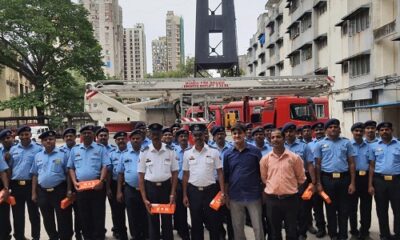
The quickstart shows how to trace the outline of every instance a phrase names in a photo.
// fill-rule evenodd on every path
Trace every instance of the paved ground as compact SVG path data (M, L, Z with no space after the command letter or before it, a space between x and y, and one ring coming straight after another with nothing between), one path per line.
M371 235L370 234L371 239L375 240L379 240L379 232L378 223L374 206L373 207L372 218ZM107 202L107 212L106 227L108 230L107 235L108 239L113 239L111 236L111 226L112 228L111 215L110 210ZM26 237L30 237L30 226L27 212L26 214L26 226L25 235ZM248 227L246 227L246 235L248 238L248 240L254 239L252 233L252 229ZM42 221L42 235L41 239L46 240L44 239L48 239ZM313 240L318 239L313 235L309 233L308 234L308 239ZM391 210L389 210L390 212L390 223L393 223L393 216ZM209 239L207 233L205 233L205 240ZM175 235L175 239L180 239L177 235L176 233ZM326 237L321 239L323 240L327 240L330 238ZM391 224L391 228L392 230L392 226Z

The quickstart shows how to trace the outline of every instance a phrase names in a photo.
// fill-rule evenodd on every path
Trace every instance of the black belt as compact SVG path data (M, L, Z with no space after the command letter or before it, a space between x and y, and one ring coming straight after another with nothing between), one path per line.
M332 173L325 172L321 172L321 175L330 177L334 179L339 179L344 177L349 176L349 172L330 172Z
M392 181L394 179L400 179L400 175L389 175L377 173L374 173L374 177L375 176L379 178L384 179L386 181Z
M206 191L215 187L216 187L216 184L215 183L204 187L199 187L189 183L189 186L198 190L199 191Z
M171 184L171 180L169 178L168 180L161 182L153 182L146 180L145 181L146 184L149 184L157 187L161 187L167 185L167 184Z
M124 186L125 187L127 187L134 190L140 191L139 187L133 187L127 183L125 181Z
M299 194L296 193L294 194L287 194L279 195L271 194L267 194L265 195L269 198L280 200L287 199L294 197L295 197Z
M30 180L13 180L10 182L15 183L20 186L27 186L31 185L32 181Z
M49 193L53 192L58 188L62 187L66 187L66 182L63 182L58 185L54 187L50 188L43 188L43 187L39 185L39 188L44 191Z

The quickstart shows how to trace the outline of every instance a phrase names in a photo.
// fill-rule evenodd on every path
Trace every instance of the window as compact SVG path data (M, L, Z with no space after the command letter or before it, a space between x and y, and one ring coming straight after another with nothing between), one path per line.
M290 107L290 111L291 119L293 120L310 121L314 121L316 120L313 108L314 107L310 104L291 104Z
M289 10L289 14L290 14L296 11L299 5L298 0L292 0L290 4Z
M272 57L275 53L275 48L273 44L272 46L269 50L269 56Z
M349 21L350 25L349 34L350 32L350 37L353 36L358 33L363 31L369 27L369 10L364 10L366 11L363 11L354 16L355 17L350 20Z
M342 25L341 32L342 36L343 36L347 35L348 31L348 24L346 20Z
M295 25L290 28L290 39L294 39L299 36L300 32L300 28L298 23L295 24Z
M283 70L284 68L284 62L283 61L281 62L276 65L277 67L279 72Z
M270 31L269 35L271 36L275 31L275 25L273 21L269 24Z
M346 111L353 110L348 108L354 108L355 106L355 101L343 101L343 110Z
M322 38L318 41L316 41L317 46L318 50L320 50L326 47L327 45L327 37L323 37L325 38Z
M325 116L325 106L322 104L315 104L315 109L316 117L319 118L324 118Z
M318 7L316 10L317 15L320 16L324 14L327 10L327 4L326 2L322 2Z
M305 61L312 58L312 45L310 45L302 49L302 61Z
M300 64L300 52L297 52L291 56L290 57L291 66L294 67Z
M342 74L347 74L348 72L348 62L344 62L342 65Z
M261 54L260 57L261 64L264 64L265 62L265 54Z
M301 31L304 32L309 28L311 28L312 24L312 21L311 14L306 14L301 21Z
M270 70L270 76L275 76L276 75L275 72L275 67L272 67L268 70Z
M209 33L209 56L213 56L215 57L224 55L223 48L223 36L222 32L217 32L215 33Z
M350 73L350 77L357 77L363 75L369 74L370 72L370 56L368 55L363 55L365 56L358 57L351 60L350 61L350 65L351 69Z

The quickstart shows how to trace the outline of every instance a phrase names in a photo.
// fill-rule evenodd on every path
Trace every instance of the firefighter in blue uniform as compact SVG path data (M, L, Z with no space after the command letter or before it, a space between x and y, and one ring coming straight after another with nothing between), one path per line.
M274 124L270 123L268 123L263 126L265 134L265 140L268 145L271 146L271 134L272 130L276 128Z
M263 127L257 127L252 130L252 136L254 143L255 146L261 151L262 155L263 156L272 151L272 149L265 141L265 132Z
M2 176L7 178L7 187L6 191L8 192L10 172L9 166L10 156L9 152L11 148L14 144L14 138L10 129L3 129L0 133L0 159L2 159L6 165L2 166L7 168L4 171L5 176ZM0 225L2 228L0 231L0 239L11 239L11 233L12 231L10 217L10 206L7 204L0 204ZM0 185L0 190L2 188ZM0 183L1 186L1 180Z
M60 202L66 197L72 198L71 184L67 172L67 154L64 150L56 148L56 133L50 130L43 133L39 136L45 149L36 154L34 162L30 171L32 175L32 200L38 203L43 219L43 220L46 231L50 239L55 239L66 240L71 239L73 234L72 223L72 210L70 206L65 209L61 209ZM55 220L54 215L56 216L57 221Z
M316 170L317 187L318 191L324 191L330 196L332 203L326 205L328 224L328 233L331 239L348 239L348 222L350 195L355 192L355 166L354 159L355 155L351 141L340 136L340 121L336 119L330 119L325 123L326 137L317 143L315 150L315 156L316 162L315 166Z
M4 203L0 203L0 239L8 240L11 239L11 234L10 236L11 231L10 220L10 209L9 205ZM10 192L9 191L9 180L7 170L8 172L9 167L4 158L3 151L2 147L1 149L0 147L0 191L4 191L4 199L5 199L9 196ZM0 201L3 200L3 199L0 199Z
M79 189L78 183L83 181L100 180L93 190L82 191L77 193L77 203L79 208L84 239L105 239L105 189L104 184L106 180L109 166L111 165L110 158L105 147L101 144L94 142L94 125L88 125L81 128L80 132L83 137L83 143L77 145L71 149L70 155L68 161L69 174L75 189Z
M22 126L17 131L20 141L17 145L13 146L10 150L11 160L10 158L11 178L11 182L10 187L13 195L16 199L16 205L12 207L14 223L14 236L16 240L25 240L24 231L25 233L25 202L27 205L31 225L31 232L32 238L36 240L40 239L40 216L38 207L36 203L32 201L32 177L30 173L30 170L33 164L35 155L42 150L42 146L35 142L31 141L31 128L28 126Z
M391 122L381 122L377 127L378 133L379 131L380 140L371 146L372 150L369 173L369 190L370 194L375 195L376 208L379 224L380 236L381 240L385 240L400 239L400 142L393 137L393 128ZM389 225L388 213L389 201L392 208L394 220L394 236L391 235Z
M254 139L252 137L253 124L251 123L247 123L246 125L245 123L246 133L246 137L245 139L246 143L254 145Z
M372 144L378 142L379 140L376 135L377 129L377 122L372 120L369 120L364 123L365 127L365 140L368 144Z

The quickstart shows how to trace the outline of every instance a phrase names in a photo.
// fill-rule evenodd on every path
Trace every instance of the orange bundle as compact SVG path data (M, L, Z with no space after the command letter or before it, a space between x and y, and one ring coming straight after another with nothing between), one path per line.
M175 213L176 205L174 204L151 204L151 214L173 214Z
M319 192L319 194L327 204L331 204L332 202L329 196L323 191L321 192Z
M0 190L0 203L3 203L4 202L12 206L14 206L16 204L16 200L15 197L14 197L10 195L9 195L7 199L4 198L5 193L3 189L1 192Z
M61 209L65 209L69 207L75 200L75 197L72 197L70 198L67 197L63 199L60 204Z
M78 191L80 192L82 191L93 190L96 185L100 183L100 180L96 179L98 180L83 181L78 183Z
M311 183L310 183L306 189L303 193L301 197L304 200L310 200L313 194L313 187Z
M222 193L220 190L210 203L209 205L210 207L211 208L217 211L218 211L221 206L223 205L222 203L223 195L222 197Z

